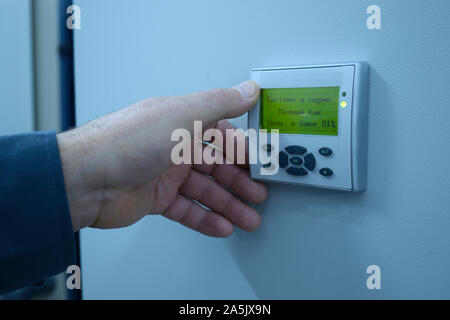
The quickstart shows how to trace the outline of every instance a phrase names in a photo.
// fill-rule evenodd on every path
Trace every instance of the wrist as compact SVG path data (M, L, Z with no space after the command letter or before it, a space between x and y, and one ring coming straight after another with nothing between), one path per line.
M101 179L98 179L101 173L98 169L93 167L94 161L92 161L93 152L89 150L89 145L87 139L84 142L83 135L76 132L81 129L75 129L75 130L58 134L57 138L63 172L71 219L74 232L91 225L95 222L101 207L102 199L102 187L100 183Z

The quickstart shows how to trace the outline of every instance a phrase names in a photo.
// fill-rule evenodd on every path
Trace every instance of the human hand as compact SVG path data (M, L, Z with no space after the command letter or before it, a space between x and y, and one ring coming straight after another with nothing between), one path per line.
M223 131L232 127L225 119L239 116L256 104L259 92L255 82L247 81L237 87L229 89L216 89L184 96L147 99L136 104L92 121L82 127L57 135L74 232L84 227L111 228L124 227L132 224L148 214L160 214L207 235L221 237L229 236L233 231L233 224L245 230L255 230L261 222L260 215L242 200L257 203L263 202L269 193L263 184L251 180L246 166L230 164L193 164L173 165L170 158L171 150L174 144L170 139L173 129L184 128L193 131L193 121L201 120L205 126L214 127ZM211 209L211 211L199 206L194 200ZM229 192L224 186L234 191Z

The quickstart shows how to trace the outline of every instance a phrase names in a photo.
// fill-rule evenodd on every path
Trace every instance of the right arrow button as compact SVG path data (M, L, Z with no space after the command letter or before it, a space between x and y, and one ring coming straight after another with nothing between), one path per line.
M304 157L304 165L308 170L313 171L316 165L316 161L314 156L311 152Z

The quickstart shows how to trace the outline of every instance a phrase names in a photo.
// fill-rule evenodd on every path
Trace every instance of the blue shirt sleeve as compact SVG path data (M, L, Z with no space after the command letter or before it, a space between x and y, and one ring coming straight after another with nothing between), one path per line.
M71 222L60 157L55 133L50 132L28 134L0 137L0 294L33 284L50 276L66 270L67 266L75 263L75 246L73 229Z

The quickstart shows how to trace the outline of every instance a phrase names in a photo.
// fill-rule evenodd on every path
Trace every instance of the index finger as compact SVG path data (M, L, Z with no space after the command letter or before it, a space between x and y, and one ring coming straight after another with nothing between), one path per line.
M206 128L205 130L212 128L216 129L220 131L224 139L222 143L222 151L225 157L224 162L227 158L229 162L245 168L248 168L249 164L248 143L248 139L242 129L237 129L233 126L226 120L221 120ZM229 150L228 148L229 144L233 146L233 150ZM232 134L227 135L227 130ZM234 141L228 141L230 137ZM210 142L214 145L214 140Z

